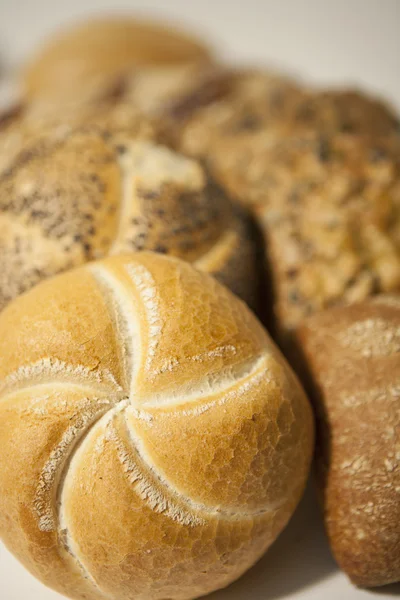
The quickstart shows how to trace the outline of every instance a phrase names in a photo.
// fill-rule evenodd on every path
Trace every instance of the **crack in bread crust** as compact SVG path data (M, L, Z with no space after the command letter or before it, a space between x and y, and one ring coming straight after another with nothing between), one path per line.
M110 431L109 438L113 440L117 448L118 457L122 465L124 472L140 497L156 512L162 513L175 521L192 527L205 524L207 519L214 518L220 518L226 520L241 520L252 519L278 509L279 505L267 506L262 509L244 511L228 510L221 507L214 509L187 496L182 493L163 477L145 450L140 437L132 426L132 422L128 423L126 419L126 412L129 406L119 415L119 423Z
M74 541L70 535L68 525L64 514L62 497L66 486L67 477L71 477L73 470L72 464L76 458L82 445L87 442L90 436L96 429L102 425L103 420L111 421L115 414L124 409L129 401L120 399L112 408L97 414L95 419L91 421L76 442L66 462L62 473L59 479L59 483L57 493L58 537L64 548L68 554L75 562L86 580L90 581L95 587L97 592L104 598L110 598L101 588L82 559L78 554L78 550L75 546Z
M58 510L64 481L67 475L70 463L80 443L86 436L92 427L109 409L109 401L100 400L97 398L93 398L90 408L80 412L74 422L66 429L57 445L52 451L40 474L33 505L38 518L38 526L41 531L56 531L59 520Z
M29 365L23 366L10 374L0 383L0 401L10 394L29 388L53 383L58 384L71 384L84 388L92 393L99 394L109 393L114 394L122 393L122 387L118 384L110 371L101 369L92 370L81 365L75 366L56 359L44 358Z
M133 173L130 172L129 163L127 165L127 159L123 156L117 156L117 162L120 170L121 180L121 198L118 221L116 231L114 238L109 247L109 254L112 254L116 251L118 251L118 245L123 237L125 222L132 210L132 206L135 201L137 202L137 198L134 194L134 180Z
M205 525L205 520L196 514L195 506L189 507L187 498L178 498L168 483L159 476L149 461L148 457L144 458L139 450L140 442L136 435L126 422L125 415L121 415L119 419L114 419L107 434L107 439L112 440L114 444L124 473L135 492L154 512L163 514L183 525L192 526Z
M189 403L194 406L184 409L184 414L188 415L194 415L202 413L216 405L224 404L227 400L230 393L235 393L238 389L245 389L259 379L260 376L267 375L268 371L268 354L263 354L239 365L231 370L231 377L227 377L226 375L214 377L211 383L207 378L198 383L194 390L177 398L171 399L171 395L158 396L156 400L142 398L142 406L148 409L163 408L167 407L171 409L171 415L175 413L174 409L178 409ZM219 398L223 392L226 396ZM208 403L202 401L209 399Z
M141 363L142 346L140 333L139 318L133 302L129 300L129 294L124 285L106 269L98 266L88 267L98 286L101 292L109 313L109 317L113 327L116 340L120 364L123 368L124 389L127 394L132 395L134 385L134 381L139 367ZM133 357L134 345L137 358L135 362Z
M214 273L219 271L226 263L228 258L232 255L234 250L238 243L238 234L235 230L229 229L223 233L215 244L209 249L195 260L193 264L195 267L206 272Z

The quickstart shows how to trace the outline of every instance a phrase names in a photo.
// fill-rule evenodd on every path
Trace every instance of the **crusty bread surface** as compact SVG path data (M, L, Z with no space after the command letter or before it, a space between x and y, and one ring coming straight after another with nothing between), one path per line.
M357 586L374 587L400 581L400 296L379 296L365 303L326 311L309 319L300 327L296 337L302 358L299 362L299 373L306 376L315 407L317 418L317 446L316 455L318 478L326 528L333 553L340 566Z
M264 236L266 261L269 265L274 293L274 315L282 344L290 343L292 331L308 316L315 314L326 308L358 302L377 294L400 291L400 138L352 136L345 134L334 134L325 138L314 130L300 135L282 139L267 151L261 150L256 160L266 175L266 164L272 179L265 178L266 200L253 208Z
M145 600L188 600L228 585L245 571L267 550L289 519L304 489L313 447L313 421L310 406L294 374L249 309L213 278L175 258L145 252L98 261L43 282L10 304L0 316L0 536L17 558L42 582L74 599Z

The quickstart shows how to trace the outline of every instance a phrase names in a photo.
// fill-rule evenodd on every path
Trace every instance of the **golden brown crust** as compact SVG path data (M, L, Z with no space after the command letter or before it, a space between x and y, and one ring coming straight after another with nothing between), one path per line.
M297 341L307 367L317 414L318 433L316 458L326 527L333 552L339 564L357 586L374 587L400 581L400 304L400 297L378 297L367 303L327 311L306 321L297 333Z
M313 443L313 421L307 400L292 372L250 310L224 287L183 261L150 253L139 253L130 256L108 258L44 282L9 305L0 316L0 537L31 572L49 586L75 599L156 600L189 600L229 584L254 563L276 538L295 508L306 482Z
M45 277L97 258L145 249L178 256L215 275L254 307L257 302L256 270L249 218L243 211L234 207L227 197L209 178L199 164L161 145L153 128L142 116L121 105L111 114L89 120L83 125L65 121L50 121L40 133L16 128L9 136L8 152L3 161L0 182L0 226L4 232L1 238L0 251L3 268L0 277L0 305L4 306L9 300Z
M25 69L23 81L26 99L65 100L65 97L92 96L102 90L112 80L122 75L133 66L156 65L164 65L197 62L209 62L211 58L208 49L195 39L185 33L150 22L138 21L134 19L112 17L87 21L70 27L59 33L49 41Z

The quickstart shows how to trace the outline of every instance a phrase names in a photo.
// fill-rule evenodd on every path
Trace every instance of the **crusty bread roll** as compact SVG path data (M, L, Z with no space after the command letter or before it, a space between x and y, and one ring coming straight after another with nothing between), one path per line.
M369 302L342 308L332 309L310 319L301 326L297 334L297 340L307 367L310 387L315 403L318 427L316 459L326 527L333 553L340 566L357 586L374 587L400 581L400 297L378 296Z
M271 544L291 516L305 485L313 444L313 423L310 406L297 380L253 314L219 282L177 259L147 252L95 262L42 283L10 304L0 316L0 535L7 546L31 572L49 586L74 599L145 600L189 600L227 585L252 565Z
M376 293L400 290L400 139L396 117L384 106L363 96L350 93L313 93L289 87L265 103L265 85L260 78L244 84L236 96L213 103L185 121L180 147L191 154L203 157L219 183L235 198L251 205L265 238L265 258L273 289L265 301L274 300L273 313L282 344L288 341L294 328L306 317L330 306L360 301Z
M207 48L188 34L151 22L146 22L127 17L111 17L86 21L69 27L55 35L32 60L25 70L23 81L25 98L30 99L62 99L66 97L96 94L108 80L122 75L133 66L156 65L197 62L209 62L211 57Z
M252 238L252 227L247 214L236 208L212 181L198 163L160 145L157 134L149 123L129 109L127 113L115 111L111 115L74 128L61 121L39 134L18 138L12 152L9 145L0 180L0 258L2 265L0 277L0 307L44 278L94 259L144 249L167 253L186 259L201 269L214 275L255 308L257 301L257 280L254 242Z
M274 305L265 310L274 314L269 327L276 327L281 344L287 345L294 328L306 317L330 306L360 301L376 293L400 290L400 142L398 117L381 102L356 92L320 92L298 87L290 82L261 73L240 75L224 96L200 107L193 102L180 119L178 110L175 115L178 148L203 159L218 182L234 198L250 206L264 235L266 268L272 289L266 296L265 303Z

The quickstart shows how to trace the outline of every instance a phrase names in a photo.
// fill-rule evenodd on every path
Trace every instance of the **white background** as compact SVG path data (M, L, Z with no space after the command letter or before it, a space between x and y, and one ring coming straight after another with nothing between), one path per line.
M400 108L400 0L169 0L152 0L115 3L111 11L112 2L105 0L0 0L0 56L5 67L18 66L47 34L64 22L94 11L125 13L135 11L145 16L164 18L185 25L206 36L223 56L236 61L272 65L300 75L307 80L322 84L360 86L385 97ZM311 490L309 490L292 522L262 561L238 582L226 590L210 596L210 600L359 600L371 599L380 600L400 595L400 585L384 588L378 593L356 590L337 569L330 555L322 529L319 513ZM57 600L60 596L47 590L20 567L0 543L0 600Z

